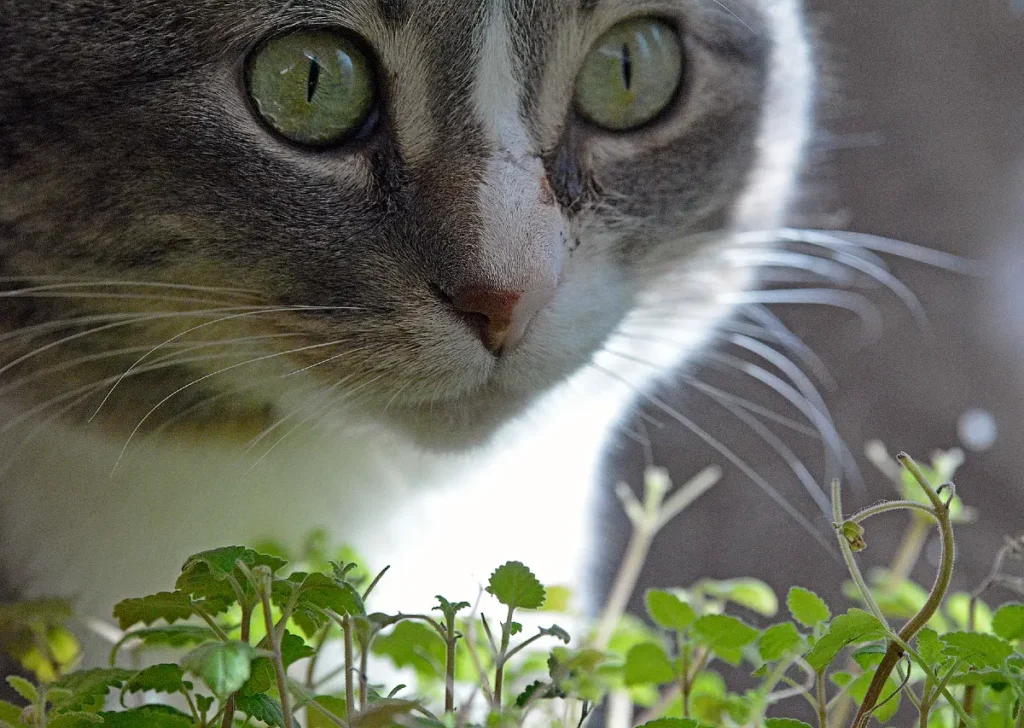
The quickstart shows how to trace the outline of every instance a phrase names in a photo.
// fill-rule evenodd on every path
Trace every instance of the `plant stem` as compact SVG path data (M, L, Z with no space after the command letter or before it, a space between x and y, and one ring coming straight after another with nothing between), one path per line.
M262 603L265 628L271 644L272 654L272 662L274 667L284 719L284 728L294 728L292 712L290 705L290 698L289 687L281 653L281 643L275 630L271 612L270 592L271 588L271 576L267 575L259 591Z
M937 520L941 536L942 551L939 570L928 598L920 611L898 632L898 640L891 640L870 684L853 722L854 728L864 728L888 678L904 653L904 647L927 623L938 609L949 587L954 561L955 547L951 523L947 506L910 456L901 452L896 458L917 480L933 505L933 513Z
M343 618L344 651L345 671L346 719L350 719L354 709L355 699L353 680L354 658L354 650L351 615L345 614Z
M825 685L825 677L824 670L819 670L816 674L816 691L818 722L819 728L828 728L827 709L827 699Z
M454 696L456 649L456 643L458 636L456 630L455 613L451 612L446 615L446 633L445 637L446 647L445 682L445 713L450 714L454 712Z
M494 704L497 709L501 710L504 670L510 637L514 606L509 606L505 622L502 625L502 632L500 649L496 659L496 667L494 697Z
M848 570L863 600L871 613L888 629L888 622L875 600L858 566L850 545L841 532L841 527L844 520L842 513L841 488L839 480L834 480L832 484L831 497L833 508L834 527L839 541L841 552Z

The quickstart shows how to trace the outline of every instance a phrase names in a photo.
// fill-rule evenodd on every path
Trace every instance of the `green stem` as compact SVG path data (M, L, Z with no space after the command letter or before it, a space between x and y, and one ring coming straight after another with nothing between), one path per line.
M928 598L920 611L898 632L898 640L891 640L870 684L853 722L854 728L864 728L890 675L905 652L904 647L927 623L939 608L949 587L954 561L955 547L951 523L947 506L910 456L901 452L896 458L916 479L932 503L940 531L942 548L939 570Z
M193 602L191 606L192 612L203 620L217 636L220 640L225 642L229 641L229 637L208 613L199 605Z
M509 606L505 622L502 625L502 632L500 649L496 659L496 666L494 696L494 705L497 709L501 710L504 669L510 638L512 618L514 610L514 606Z
M271 588L271 577L267 576L259 591L262 603L265 628L271 644L272 654L272 662L274 666L284 720L284 728L294 728L287 677L283 664L281 652L281 643L275 630L271 612L270 592Z
M859 523L871 517L898 510L910 510L925 514L935 521L935 515L933 510L921 503L909 500L901 500L897 501L888 501L871 506L864 509L849 517L845 520Z
M846 566L861 596L869 610L888 630L888 622L875 600L860 570L848 541L842 534L841 529L844 519L842 513L841 488L838 480L833 480L831 496L833 509L834 526Z
M445 680L445 713L450 714L454 712L454 696L456 653L456 642L458 638L456 630L455 613L450 611L446 616L446 633L445 637L446 649Z
M344 651L345 671L346 718L350 719L353 712L353 707L355 703L354 688L353 682L354 656L352 626L351 615L345 614L343 618Z
M818 722L819 728L828 728L827 709L828 704L825 687L825 677L824 670L817 671L816 688L817 706Z

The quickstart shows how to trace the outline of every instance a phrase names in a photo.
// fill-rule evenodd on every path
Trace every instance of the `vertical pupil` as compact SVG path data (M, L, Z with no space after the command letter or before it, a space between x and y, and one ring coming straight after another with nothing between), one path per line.
M313 56L309 57L310 65L308 74L307 91L307 103L311 103L317 89L319 80L321 67L317 59Z
M633 69L633 63L630 48L628 43L623 43L622 48L622 66L623 78L626 89L630 90L632 85Z

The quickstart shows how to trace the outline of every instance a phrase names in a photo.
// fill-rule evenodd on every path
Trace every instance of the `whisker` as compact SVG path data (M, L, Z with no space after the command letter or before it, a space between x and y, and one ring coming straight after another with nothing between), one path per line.
M268 448L249 468L243 476L248 476L270 453L295 432L317 416L323 414L344 400L353 396L362 389L373 384L385 375L382 373L345 392L328 402L291 428ZM352 377L348 376L338 381L327 390L328 393L345 383Z
M120 320L68 336L41 346L19 357L0 368L0 375L21 363L49 350L82 338L107 331L142 322L147 322L159 320L187 317L195 317L212 313L223 313L227 310L235 309L204 309L197 311L158 313L128 320Z
M794 333L776 316L767 307L760 305L750 305L742 309L743 314L753 319L767 331L777 338L778 342L803 363L828 390L833 390L837 386L834 378L828 368L818 355L798 336ZM759 338L743 331L735 330L735 333L745 333L753 338ZM731 323L726 321L725 327L729 330Z
M881 334L883 327L881 315L876 307L864 296L846 291L816 288L803 288L801 289L779 289L763 291L749 291L732 294L724 294L720 300L725 303L740 305L755 304L800 304L823 305L848 310L860 319L865 332L865 338L869 340L877 339Z
M204 375L175 390L161 400L147 412L131 432L114 465L111 475L115 472L134 437L153 413L165 403L180 393L215 376L246 366L271 359L324 347L334 346L345 342L340 339L334 341L310 345L293 349L286 351L269 354L225 367Z
M135 362L124 372L124 376L128 375L150 355L164 346L179 339L184 336L207 327L225 322L239 319L244 317L294 311L295 307L282 307L278 308L261 309L254 311L250 310L205 322L180 332L154 347ZM97 416L99 412L119 385L120 380L112 386L110 390L100 403L90 419L90 421ZM336 310L342 307L302 307L302 311L311 308L315 310L323 310L327 308L331 310Z
M955 273L973 276L985 276L989 271L988 266L956 255L878 235L856 232L785 228L777 231L778 240L805 243L834 249L841 248L862 248L891 255Z
M32 382L87 364L150 350L150 345L141 345L97 353L74 358L53 366L36 370L29 374L15 380L0 388L0 398ZM279 333L203 342L198 344L185 342L176 344L177 350L170 356L201 349L235 344L248 343L258 340L302 336L295 333ZM157 359L156 362L160 362L164 359Z
M832 558L838 560L834 545L831 539L827 539L797 510L745 461L705 430L654 395L632 386L629 382L612 372L593 363L587 365L633 389L642 397L699 438L728 460L748 478L762 489L777 505L821 545Z
M217 293L224 293L230 295L264 299L265 294L255 289L249 289L226 287L207 286L169 282L82 278L56 275L25 275L23 276L0 276L0 284L15 283L22 283L27 280L36 281L58 281L48 286L34 286L36 290L56 289L68 287L128 287L132 286Z
M830 511L830 504L819 484L791 449L774 433L741 407L737 407L723 398L718 397L714 387L696 386L700 381L686 375L679 378L707 396L732 414L751 429L783 459L806 490L826 516ZM632 356L605 347L601 351L627 360L649 365L655 369L660 369L657 365Z

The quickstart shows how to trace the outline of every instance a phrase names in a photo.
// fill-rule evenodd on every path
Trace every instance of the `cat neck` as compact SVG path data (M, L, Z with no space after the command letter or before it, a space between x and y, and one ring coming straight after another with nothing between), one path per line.
M80 614L108 619L112 604L122 598L168 589L186 556L197 551L235 543L251 544L270 538L294 549L313 527L324 527L334 542L352 544L374 567L393 566L376 594L375 607L428 608L439 590L454 599L473 599L493 568L511 558L531 565L545 582L579 585L583 579L596 480L605 436L632 394L631 386L584 372L552 393L485 447L463 455L428 453L396 436L332 430L287 439L253 469L238 448L215 443L146 440L133 444L117 463L123 444L88 426L55 425L37 435L9 465L0 513L2 572L24 596L60 595L75 598Z

